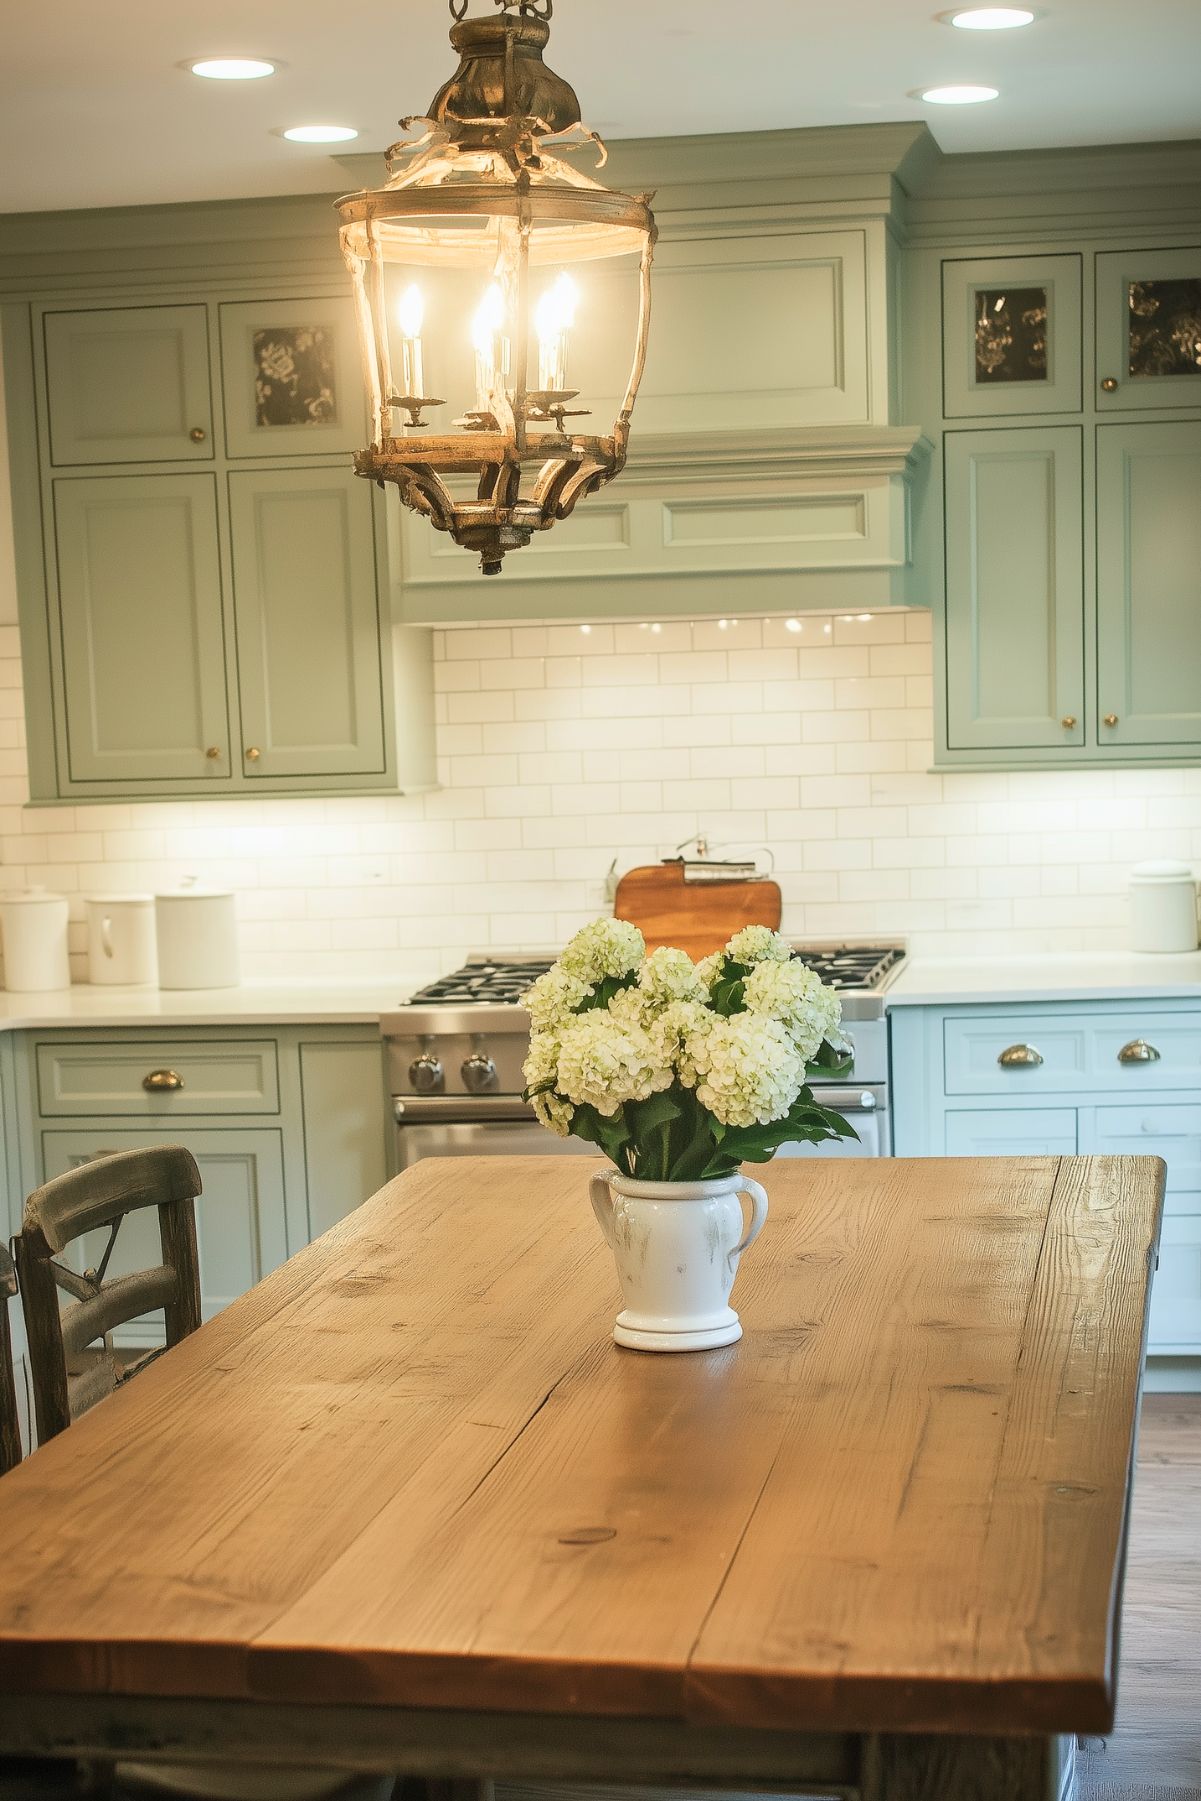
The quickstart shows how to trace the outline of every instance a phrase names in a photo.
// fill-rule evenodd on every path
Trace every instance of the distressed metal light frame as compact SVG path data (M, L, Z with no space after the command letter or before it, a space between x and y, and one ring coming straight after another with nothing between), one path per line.
M341 247L353 281L372 440L355 458L356 473L380 483L395 482L404 503L479 557L484 574L499 573L504 555L570 514L579 500L609 482L624 467L633 410L647 355L655 226L648 198L608 189L563 160L569 151L594 143L604 163L604 144L581 124L575 92L542 62L552 0L496 0L500 14L468 20L452 1L451 44L460 52L461 64L422 120L404 119L401 127L425 126L421 135L390 147L386 186L339 199ZM415 268L479 270L503 289L513 366L497 375L486 399L448 431L430 431L423 413L441 401L398 393L394 380L386 304L385 268L392 263ZM541 390L529 380L530 271L635 254L640 258L636 339L625 393L610 433L597 436L575 428L574 390ZM475 498L456 498L445 478L475 477Z

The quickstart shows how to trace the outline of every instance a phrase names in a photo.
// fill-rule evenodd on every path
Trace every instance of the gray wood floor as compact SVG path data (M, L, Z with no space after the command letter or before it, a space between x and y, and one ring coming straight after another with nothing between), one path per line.
M1083 1741L1079 1801L1201 1801L1201 1396L1152 1395L1144 1403L1124 1606L1117 1723L1111 1736Z

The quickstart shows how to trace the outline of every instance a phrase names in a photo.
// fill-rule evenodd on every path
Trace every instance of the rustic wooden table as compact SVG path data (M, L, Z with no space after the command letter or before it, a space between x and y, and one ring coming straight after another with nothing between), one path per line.
M236 1758L461 1777L583 1778L759 1786L887 1800L1046 1801L1067 1784L1066 1734L1106 1731L1113 1713L1123 1559L1149 1278L1162 1203L1163 1165L1153 1158L778 1162L765 1169L772 1214L735 1290L747 1335L730 1348L680 1357L621 1351L610 1340L616 1282L574 1159L426 1161L408 1172L0 1484L0 1742L10 1750Z

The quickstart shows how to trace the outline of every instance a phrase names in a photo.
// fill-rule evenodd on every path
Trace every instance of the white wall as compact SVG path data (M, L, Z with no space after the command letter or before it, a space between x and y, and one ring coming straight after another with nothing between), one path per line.
M0 887L37 882L71 894L152 887L191 873L239 888L245 969L249 977L403 978L417 966L450 966L471 948L553 946L602 908L606 870L657 858L700 829L717 845L771 846L785 899L785 929L799 934L902 933L930 952L1121 947L1128 864L1152 854L1201 859L1201 769L931 775L931 652L928 614L894 613L758 621L468 629L435 634L442 790L424 797L117 805L27 809L17 628L0 625Z

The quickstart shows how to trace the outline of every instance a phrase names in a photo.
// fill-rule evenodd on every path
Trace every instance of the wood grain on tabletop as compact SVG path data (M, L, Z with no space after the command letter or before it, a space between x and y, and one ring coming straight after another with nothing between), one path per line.
M685 950L692 958L701 958L723 947L730 937L747 925L760 924L778 930L781 918L782 898L779 884L769 879L684 881L684 863L673 860L663 864L636 867L619 879L614 901L614 916L639 926L649 950L668 944Z
M416 1166L3 1482L6 1566L0 1602L0 1677L9 1687L677 1715L744 1723L958 1730L1103 1729L1111 1709L1113 1616L1151 1251L1163 1184L1157 1159L781 1161L765 1169L773 1212L734 1292L747 1330L741 1344L701 1355L650 1356L612 1346L616 1282L574 1159L433 1160Z

